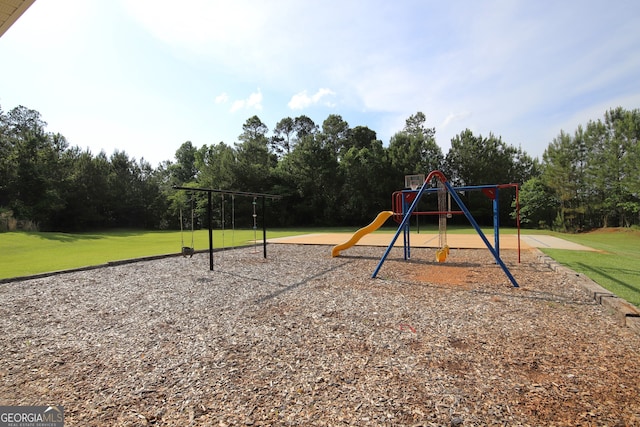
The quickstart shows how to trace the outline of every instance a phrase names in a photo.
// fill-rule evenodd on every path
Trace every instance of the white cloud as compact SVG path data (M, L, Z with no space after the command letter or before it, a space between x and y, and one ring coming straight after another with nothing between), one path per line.
M237 100L235 101L234 101L230 110L231 112L235 112L245 107L245 100Z
M308 96L306 90L304 91L293 95L291 99L288 104L289 108L294 110L298 109L302 109L306 107L311 104L311 100Z
M229 97L226 93L222 93L215 98L215 103L218 104L223 104L229 101Z
M326 97L335 95L335 92L329 89L325 88L320 88L316 93L311 96L309 96L306 90L305 90L294 95L292 97L288 104L289 108L295 110L299 110L320 103L321 100ZM330 102L330 101L326 101L323 105L331 106L335 105Z
M444 120L441 125L442 128L446 128L449 124L457 122L465 119L471 116L472 114L473 113L466 111L462 111L464 112L454 113L450 113Z
M257 109L262 109L262 105L261 105L263 97L261 92L258 88L258 92L250 94L249 98L247 100L247 108L249 108L253 107Z
M230 110L231 112L235 112L242 109L249 109L253 108L258 110L262 110L262 104L263 96L259 88L258 91L250 94L248 98L234 101Z

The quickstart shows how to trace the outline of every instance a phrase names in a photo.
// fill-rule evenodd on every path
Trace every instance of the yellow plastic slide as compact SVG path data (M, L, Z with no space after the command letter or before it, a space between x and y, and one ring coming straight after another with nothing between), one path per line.
M376 230L382 226L386 221L390 217L393 215L393 211L384 211L379 213L372 223L358 230L353 234L349 240L341 244L334 246L332 250L332 257L338 257L341 251L349 248L356 244L363 236Z

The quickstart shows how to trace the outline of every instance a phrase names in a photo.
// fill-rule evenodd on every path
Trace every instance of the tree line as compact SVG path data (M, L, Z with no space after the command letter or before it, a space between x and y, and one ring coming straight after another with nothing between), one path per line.
M466 130L455 136L446 155L435 142L435 128L427 127L425 114L418 112L407 119L404 128L393 135L386 147L367 126L352 127L339 115L331 114L319 125L305 115L280 120L271 131L256 115L247 119L236 142L196 146L187 140L176 150L175 157L154 168L146 160L131 158L123 151L94 153L69 145L63 135L46 131L46 124L37 111L20 106L7 112L0 109L0 225L4 229L33 227L42 230L79 231L114 228L179 229L181 216L190 220L192 213L201 227L206 205L203 195L173 190L174 185L277 194L283 199L268 202L266 214L258 210L270 226L365 226L378 212L390 209L392 192L403 188L405 175L442 170L455 186L509 183L520 183L523 222L528 225L570 230L613 224L638 225L638 140L640 112L618 109L607 112L604 121L591 122L571 136L562 132L546 149L541 162L492 134L485 137ZM252 227L255 204L251 198L217 195L214 203L216 227ZM480 223L492 224L492 204L482 192L465 192L462 198ZM500 196L501 223L513 225L514 191ZM435 210L434 201L426 197L421 210Z
M605 112L603 119L589 121L586 126L579 126L572 135L562 131L548 146L544 153L541 173L522 184L522 193L523 218L532 226L548 227L562 231L577 231L603 227L628 227L640 225L640 109L628 110L619 107Z

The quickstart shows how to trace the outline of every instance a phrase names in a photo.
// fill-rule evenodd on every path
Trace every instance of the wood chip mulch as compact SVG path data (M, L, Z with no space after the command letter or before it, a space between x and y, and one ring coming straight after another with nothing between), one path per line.
M484 426L640 426L640 335L617 324L611 312L594 302L575 280L544 265L535 250L523 252L521 265L512 250L501 254L521 287L514 288L487 250L453 250L445 264L435 264L433 249L413 249L411 261L402 261L402 249L393 250L376 279L369 278L385 248L355 247L332 259L328 246L269 245L268 259L253 247L215 253L215 270L211 273L207 254L134 263L0 285L0 405L64 405L66 426L227 426L231 425Z

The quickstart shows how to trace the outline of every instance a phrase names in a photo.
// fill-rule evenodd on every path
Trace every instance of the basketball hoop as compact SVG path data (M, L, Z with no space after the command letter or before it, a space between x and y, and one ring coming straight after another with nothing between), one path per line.
M415 174L413 175L405 175L405 188L410 188L414 191L421 187L424 184L425 176L424 174Z

